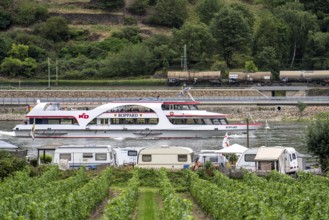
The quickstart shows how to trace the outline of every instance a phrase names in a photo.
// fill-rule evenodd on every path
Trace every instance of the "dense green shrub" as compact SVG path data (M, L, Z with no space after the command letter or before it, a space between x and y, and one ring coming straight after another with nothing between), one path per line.
M0 6L0 30L3 29L4 29L8 28L12 21L12 17L11 14Z
M18 5L17 12L16 16L14 18L14 22L18 24L27 25L25 26L30 25L37 22L46 20L48 16L48 12L46 7L45 7L39 3L32 1L21 1Z
M145 15L146 13L146 12L148 5L148 0L136 0L128 7L128 11L133 14L138 15Z
M69 29L67 20L61 17L52 17L48 19L46 20L48 21L39 24L34 27L33 32L47 39L52 40L56 42L63 41L67 41L69 38Z
M26 160L15 156L9 153L10 152L0 151L0 180L8 176L14 172L16 171L23 170L28 164Z

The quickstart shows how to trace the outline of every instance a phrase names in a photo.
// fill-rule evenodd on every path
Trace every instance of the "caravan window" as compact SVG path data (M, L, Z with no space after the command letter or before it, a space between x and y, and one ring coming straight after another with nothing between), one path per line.
M64 153L62 154L60 154L59 157L60 159L64 159L70 161L71 161L71 154L67 153L66 154Z
M187 155L178 155L178 162L187 162Z
M150 155L142 155L142 161L145 162L151 162L152 160L152 156Z
M83 153L83 158L93 158L93 154L91 153Z
M128 152L128 156L137 156L137 151L133 150L129 150Z
M294 152L292 155L293 160L297 159L296 158L296 154Z
M103 161L107 160L107 154L105 153L96 153L95 156L95 160L98 161Z
M256 154L245 154L244 158L245 160L245 162L253 162L256 160L254 160L256 156Z

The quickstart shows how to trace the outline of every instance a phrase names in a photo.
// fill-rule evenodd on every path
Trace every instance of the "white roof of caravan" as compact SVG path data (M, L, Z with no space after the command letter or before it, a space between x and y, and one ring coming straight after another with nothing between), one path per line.
M285 149L286 148L280 147L260 147L258 150L257 155L256 153L255 161L269 161L278 160L281 155Z
M186 154L193 153L193 150L191 148L185 147L169 147L165 146L167 147L155 147L145 148L140 151L140 154Z
M230 145L230 146L225 148L218 151L220 153L241 153L241 154L249 148L247 148L241 145L237 144L232 144L234 145Z
M63 145L65 146L60 146L54 150L57 152L100 152L100 151L104 152L104 150L110 151L111 150L111 146L107 145Z
M16 146L7 142L3 141L0 140L0 149L16 149L19 147L17 146Z

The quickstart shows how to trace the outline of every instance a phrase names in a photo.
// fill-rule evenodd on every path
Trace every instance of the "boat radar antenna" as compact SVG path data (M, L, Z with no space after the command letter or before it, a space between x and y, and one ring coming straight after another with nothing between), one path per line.
M195 101L194 97L190 94L189 89L190 91L191 87L184 87L184 85L181 91L180 90L179 96L182 96L186 94L187 93L193 102L194 101Z

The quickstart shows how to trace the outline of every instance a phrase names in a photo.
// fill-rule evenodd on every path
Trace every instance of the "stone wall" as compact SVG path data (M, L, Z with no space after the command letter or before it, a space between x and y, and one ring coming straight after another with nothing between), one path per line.
M50 16L58 16L62 17L75 24L123 24L124 22L124 16L120 14L105 14L107 13L100 14L80 13L58 13L52 12L54 13L50 13Z

